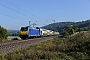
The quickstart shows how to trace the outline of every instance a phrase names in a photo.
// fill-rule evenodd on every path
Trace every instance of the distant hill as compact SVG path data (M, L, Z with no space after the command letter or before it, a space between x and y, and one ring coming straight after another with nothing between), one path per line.
M20 30L8 30L7 29L8 33L17 32Z
M19 32L19 30L7 30L10 37L11 36L18 36Z
M84 30L90 29L90 20L85 20L87 21L77 22L60 22L54 23L41 27L42 28L51 30L60 32L62 34L65 28L69 26L77 26L75 27L86 29ZM15 33L20 31L18 30L8 30L8 32L10 35L15 34L17 34Z
M57 31L61 33L63 33L64 29L69 26L75 26L79 28L83 28L86 29L90 28L90 20L85 20L87 21L77 22L61 22L50 24L46 26L40 27L43 28L51 30Z

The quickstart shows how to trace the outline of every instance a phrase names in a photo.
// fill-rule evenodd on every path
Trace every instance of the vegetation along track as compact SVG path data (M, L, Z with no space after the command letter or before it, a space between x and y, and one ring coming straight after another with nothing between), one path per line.
M16 50L30 46L32 44L36 44L36 43L48 40L55 38L57 36L52 36L50 37L45 37L32 39L24 40L14 40L10 41L0 42L0 54L6 53L5 54L7 53L12 52Z

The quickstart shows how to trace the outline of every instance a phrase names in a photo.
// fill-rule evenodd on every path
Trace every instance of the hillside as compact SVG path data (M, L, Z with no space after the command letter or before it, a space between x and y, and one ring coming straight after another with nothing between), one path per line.
M60 31L58 32L62 33L66 27L71 26L72 26L72 25L77 27L80 28L85 28L83 29L88 30L90 25L90 20L85 20L87 21L77 22L61 22L50 24L46 26L41 27L47 29L48 29L56 31Z
M4 55L4 54L0 56L0 60L13 60L11 59L16 60L90 60L90 32L83 32L85 33L81 33L74 35L75 36L68 38L70 37L64 38L59 37L52 39L54 40L50 40L36 44L32 45L29 47L24 49L18 50L15 52L9 53L6 55Z
M64 29L69 26L73 26L71 25L78 27L79 28L83 28L83 30L89 30L90 22L90 20L85 20L87 21L77 22L59 22L51 24L41 27L42 28L51 30L60 32L60 34L63 33ZM9 35L12 35L13 33L16 34L14 33L19 32L19 30L8 30Z

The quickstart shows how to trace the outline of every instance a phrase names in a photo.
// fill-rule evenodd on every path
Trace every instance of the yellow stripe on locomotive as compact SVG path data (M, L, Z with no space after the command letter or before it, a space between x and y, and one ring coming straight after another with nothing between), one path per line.
M20 31L20 35L27 35L28 31Z

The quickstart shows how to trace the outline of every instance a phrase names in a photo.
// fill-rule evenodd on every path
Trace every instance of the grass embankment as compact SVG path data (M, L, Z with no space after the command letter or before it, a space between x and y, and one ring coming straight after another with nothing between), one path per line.
M78 34L72 37L68 38L63 38L57 37L59 38L54 38L53 40L49 40L45 42L42 42L38 44L32 45L28 48L27 49L17 50L16 52L10 53L6 55L2 55L0 56L0 60L6 60L4 59L9 60L76 60L74 59L79 60L89 60L90 58L90 32L88 33L84 33Z
M21 38L17 36L8 36L7 40L12 40L16 38L19 39Z
M7 39L1 39L0 37L0 43L1 41L5 41L16 40L20 40L21 38L17 36L8 36Z

